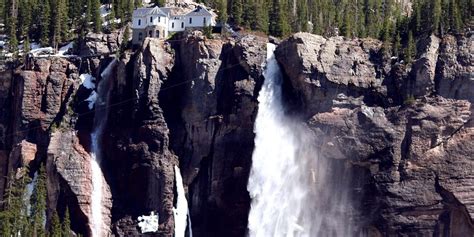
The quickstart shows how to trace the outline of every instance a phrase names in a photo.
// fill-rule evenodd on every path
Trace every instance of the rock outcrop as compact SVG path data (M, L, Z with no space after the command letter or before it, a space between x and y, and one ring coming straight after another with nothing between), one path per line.
M410 104L401 105L372 100L378 96L390 98L388 80L393 80L387 70L383 71L377 69L385 67L376 56L381 43L369 40L343 41L339 38L326 39L308 34L296 34L280 44L277 50L277 58L288 77L291 93L296 94L306 121L318 138L317 146L322 156L331 159L341 159L354 166L354 171L366 178L356 181L353 192L361 198L362 221L368 223L363 228L374 236L437 236L470 236L474 234L472 193L474 186L474 167L473 152L474 122L472 105L467 101L442 98L470 99L461 89L458 94L450 94L453 87L460 88L459 82L467 79L458 78L473 65L471 58L465 54L465 47L448 54L444 53L453 37L449 36L441 40L433 36L427 42L426 49L414 63L410 72L400 88L409 88L408 94L420 98ZM465 55L459 64L446 57L457 54ZM474 92L470 82L464 81L463 86ZM458 68L449 70L448 63Z
M265 61L267 39L254 36L247 36L237 43L205 39L200 33L180 39L174 46L178 59L171 79L160 95L163 99L165 116L170 127L173 151L178 155L183 172L184 181L187 186L193 224L193 231L196 236L244 236L246 231L249 199L246 187L250 169L254 135L253 126L257 110L257 99L259 88L262 83L262 65Z
M298 33L280 43L275 53L284 75L283 90L288 113L316 135L315 146L322 157L348 164L354 178L351 191L359 203L353 217L364 232L371 236L472 236L474 232L474 160L473 79L473 55L472 37L430 37L419 42L419 57L408 65L384 58L381 41L370 39L325 38L305 33ZM257 97L262 84L267 39L247 34L239 39L207 39L199 31L176 36L171 40L147 39L136 53L124 52L113 70L108 119L102 141L103 158L101 165L106 185L104 200L105 229L115 236L140 236L137 217L153 211L159 215L159 230L150 236L173 236L174 227L173 212L176 197L174 167L179 164L187 194L194 236L246 236L250 198L246 189L254 146L254 122L258 108ZM94 56L115 54L122 38L118 32L110 35L88 35L78 50L83 59L34 59L22 68L0 74L0 196L6 184L3 178L28 162L33 171L45 161L48 175L48 218L55 209L61 217L67 207L71 211L72 231L90 237L91 208L90 139L95 114L86 100L92 93L92 89L81 86L80 74L91 74L97 83L111 58Z

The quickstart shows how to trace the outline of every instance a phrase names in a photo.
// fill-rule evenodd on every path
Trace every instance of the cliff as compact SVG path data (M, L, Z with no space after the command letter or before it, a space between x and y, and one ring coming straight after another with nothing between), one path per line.
M434 236L471 236L474 232L474 200L471 194L474 189L474 151L473 90L472 72L474 67L472 37L447 36L440 39L433 36L420 42L418 58L408 67L383 57L380 41L368 39L325 38L300 32L281 42L275 53L285 76L284 89L288 114L307 126L317 138L315 145L321 156L346 163L351 169L353 179L351 189L357 203L354 218L367 236ZM103 138L104 159L101 165L106 186L103 199L105 231L116 236L139 236L137 217L155 211L159 214L159 231L153 236L173 236L174 221L172 211L176 197L173 165L181 167L190 210L194 236L246 236L250 199L246 189L254 144L254 122L258 107L257 97L262 83L267 39L248 34L239 40L207 39L197 32L168 40L147 39L142 47L133 53L125 53L114 68L108 119ZM5 176L28 163L34 172L40 162L46 161L48 176L48 218L54 208L62 215L67 205L71 211L72 230L89 237L91 216L90 136L95 112L89 109L87 99L93 91L82 84L80 74L90 74L100 81L101 73L112 59L108 57L94 57L95 52L109 53L119 44L115 36L103 36L80 48L89 58L70 60L56 58L35 60L29 65L0 73L0 175ZM0 177L0 195L5 188L5 179Z

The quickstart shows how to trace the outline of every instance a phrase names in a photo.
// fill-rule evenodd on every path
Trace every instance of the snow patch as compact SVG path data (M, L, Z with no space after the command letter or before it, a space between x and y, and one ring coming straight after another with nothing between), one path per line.
M92 75L88 74L81 74L80 77L81 82L82 86L83 86L88 89L95 89L96 86L94 80L95 82L95 78Z
M91 111L93 109L96 101L97 101L98 95L96 91L92 91L90 95L85 101L89 102L88 107Z
M101 5L100 8L100 14L102 18L103 16L103 18L107 16L111 13L110 9L106 6L108 5Z
M71 42L66 45L60 48L57 54L57 55L62 56L64 56L69 50L73 48L74 44L75 43Z
M152 210L150 216L143 215L138 217L138 222L139 220L138 226L140 227L141 231L141 233L145 233L156 232L158 231L159 223L159 218L157 214L156 216Z

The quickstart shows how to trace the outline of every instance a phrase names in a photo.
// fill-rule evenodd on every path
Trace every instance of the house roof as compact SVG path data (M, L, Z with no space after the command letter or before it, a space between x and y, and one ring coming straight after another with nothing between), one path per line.
M175 7L162 7L161 9L165 14L169 14L171 16L182 16L186 15L188 9L186 9Z
M203 6L198 6L196 9L186 14L186 16L212 16L213 14Z
M152 8L137 8L137 9L133 11L133 17L144 17L148 15L161 15L166 16L167 14L162 11L159 7L156 7Z

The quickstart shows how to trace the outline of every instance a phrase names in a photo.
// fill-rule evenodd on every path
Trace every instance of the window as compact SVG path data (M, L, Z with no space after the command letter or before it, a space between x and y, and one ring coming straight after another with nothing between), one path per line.
M158 22L160 22L161 18L162 17L158 17Z
M153 23L153 17L150 17L150 23Z
M190 16L189 20L189 24L192 24L192 18Z
M207 24L207 19L205 16L203 19L203 25L206 26L207 25L206 22Z
M181 28L184 28L184 22L181 23Z
M174 21L172 24L172 28L174 28Z
M149 37L152 37L153 31L151 29L149 32Z
M141 19L138 19L138 24L140 27L141 23Z
M142 35L141 31L138 35L138 40L141 41L143 37L143 33Z
M156 30L156 35L155 35L158 39L160 36L160 31L158 30Z

